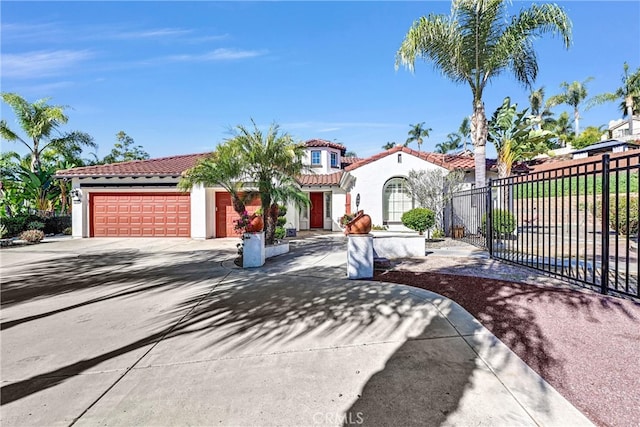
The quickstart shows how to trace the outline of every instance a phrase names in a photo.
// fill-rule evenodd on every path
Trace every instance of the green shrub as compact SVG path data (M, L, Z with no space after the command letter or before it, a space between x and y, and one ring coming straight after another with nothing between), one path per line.
M436 239L440 239L445 237L445 234L443 230L437 229L430 234L432 234L432 238Z
M5 225L4 224L0 224L0 238L3 238L7 233L7 229Z
M282 239L286 236L286 232L285 228L281 226L277 226L275 230L275 231L274 235L276 239Z
M492 212L492 220L493 230L495 235L500 236L510 235L515 230L516 226L516 222L514 217L509 211L498 209L494 209ZM486 230L487 214L483 214L481 221L481 226L482 234L486 235Z
M388 227L385 225L372 225L372 230L376 230L381 231L388 230Z
M614 196L610 203L610 218L609 223L611 228L621 235L637 235L639 229L638 206L638 198L634 197L630 199L627 206L627 197L621 196L617 198L617 204ZM627 219L627 208L629 211L629 216Z
M72 235L72 227L69 227L65 228L62 232L62 234L67 235Z
M60 216L56 217L48 217L44 219L45 225L43 231L47 234L58 234L63 233L66 228L71 227L72 221L71 216Z
M401 220L404 226L413 230L417 231L421 234L426 230L431 228L435 223L435 214L432 210L425 208L415 208L411 210L406 212L402 215Z
M42 218L36 215L25 214L27 215L19 215L12 217L6 217L0 218L0 223L6 227L6 237L14 237L20 235L21 232L27 230L27 224L35 221L42 222Z
M29 230L22 232L20 235L20 239L26 241L30 243L39 243L44 237L44 232L40 230Z
M27 224L27 230L43 230L45 226L45 223L41 221L32 221Z

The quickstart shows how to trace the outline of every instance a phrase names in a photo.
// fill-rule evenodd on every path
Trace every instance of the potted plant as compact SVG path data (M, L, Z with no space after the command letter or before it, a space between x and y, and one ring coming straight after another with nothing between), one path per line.
M341 228L345 228L350 221L354 219L355 215L356 214L345 213L343 216L338 219L338 222Z
M365 214L363 210L359 210L345 225L345 235L354 234L360 235L367 234L371 231L372 223L371 219L369 215Z

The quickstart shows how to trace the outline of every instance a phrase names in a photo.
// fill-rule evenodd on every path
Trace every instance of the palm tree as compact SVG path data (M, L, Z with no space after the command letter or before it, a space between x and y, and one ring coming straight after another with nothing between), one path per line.
M629 131L632 136L634 132L633 127L633 116L640 113L640 66L635 72L629 75L629 65L625 62L623 65L622 85L613 92L595 96L591 101L594 105L621 100L622 101L620 105L623 117L628 117L629 123Z
M462 145L462 150L465 154L467 151L467 145L470 139L471 132L470 125L470 118L465 116L462 121L459 127L458 132L462 139L463 147Z
M404 145L405 147L412 142L416 140L418 147L418 151L420 151L421 144L423 143L423 137L429 138L429 132L433 129L424 127L425 123L426 122L422 122L415 125L410 124L411 129L408 133L409 137L406 141Z
M401 64L413 71L416 58L430 60L448 78L456 83L468 83L471 89L473 98L472 108L471 133L475 157L476 187L485 187L485 167L487 132L487 121L483 100L484 89L491 80L506 71L511 71L517 80L526 87L530 87L537 77L538 67L533 42L539 35L546 33L560 34L567 48L571 43L571 23L563 9L555 4L534 4L524 9L516 16L509 16L507 9L509 2L502 0L457 0L452 3L450 16L432 14L417 20L409 30L396 55L396 68Z
M445 154L450 151L459 150L462 146L461 142L462 138L460 134L456 133L449 133L447 136L447 141L438 144L437 143L435 153Z
M587 97L588 93L586 86L587 83L594 78L590 77L581 82L575 81L570 84L566 82L562 82L560 86L564 91L561 93L550 97L546 104L550 107L553 107L561 104L565 104L573 107L574 119L574 125L575 137L579 136L579 121L580 117L579 110L580 106Z
M535 126L537 129L541 129L544 123L549 123L552 119L553 114L548 107L545 102L545 92L544 87L540 87L539 89L535 90L531 90L529 97L530 108L531 114L535 116L537 120Z
M278 125L274 124L270 126L267 132L263 133L252 119L253 130L238 124L236 134L229 142L237 149L238 155L243 161L243 173L246 179L255 184L260 197L265 226L265 240L269 245L274 242L278 203L293 202L297 207L307 206L311 203L307 194L301 191L295 180L306 168L304 164L305 148L304 144L296 143L290 135L286 133L282 134Z
M207 186L221 186L231 194L234 210L241 216L245 210L245 204L257 197L260 197L265 229L265 240L269 245L274 242L278 203L292 202L299 207L311 204L307 194L301 191L295 179L306 169L303 162L305 151L304 144L295 143L290 135L280 133L279 125L272 125L266 133L262 132L252 119L253 130L241 125L237 126L233 137L218 145L215 152L184 174L179 184L180 189L189 190L195 184L203 184ZM245 182L249 184L250 188L244 186Z
M244 213L246 204L256 197L255 192L245 190L243 181L244 159L240 157L237 148L229 141L225 141L217 147L215 152L212 153L207 157L201 160L192 168L184 172L178 185L181 190L187 191L191 190L194 185L199 184L209 187L220 186L230 193L233 209L239 216Z
M384 150L388 150L393 148L397 145L396 144L395 142L388 142L382 146L383 151Z
M564 147L572 142L576 134L573 131L571 121L569 116L567 112L562 112L558 117L558 118L544 125L544 128L551 131L557 138L558 142L557 146Z
M8 127L6 120L0 120L0 135L3 139L13 142L20 142L28 148L31 156L31 163L30 168L33 173L42 170L41 156L44 150L50 147L63 147L72 144L95 148L97 147L90 135L80 132L59 133L58 128L68 122L68 118L64 113L65 106L55 106L47 104L47 99L43 99L30 103L20 96L13 93L2 93L1 97L13 110L19 124L27 138L22 138L15 132ZM59 136L54 135L58 132Z

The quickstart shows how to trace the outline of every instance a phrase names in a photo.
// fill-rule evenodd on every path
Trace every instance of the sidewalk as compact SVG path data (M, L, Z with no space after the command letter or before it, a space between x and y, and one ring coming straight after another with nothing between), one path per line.
M2 425L352 425L590 425L589 421L460 306L432 292L390 283L345 280L345 237L330 235L299 240L291 244L292 252L269 260L264 267L245 271L233 265L234 249L230 242L192 241L141 242L131 239L50 243L45 253L36 246L12 250L13 261L2 272ZM30 249L37 252L33 262L19 262L18 256L28 259ZM42 258L48 253L54 255L52 261Z

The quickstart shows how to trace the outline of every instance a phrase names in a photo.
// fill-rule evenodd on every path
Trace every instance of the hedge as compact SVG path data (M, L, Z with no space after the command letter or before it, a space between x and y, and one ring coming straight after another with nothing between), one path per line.
M47 217L43 217L33 214L6 217L0 218L0 224L4 225L7 231L5 237L12 237L19 236L22 232L27 230L30 223L39 222L44 223L43 233L48 234L62 234L65 228L71 227L71 216Z

